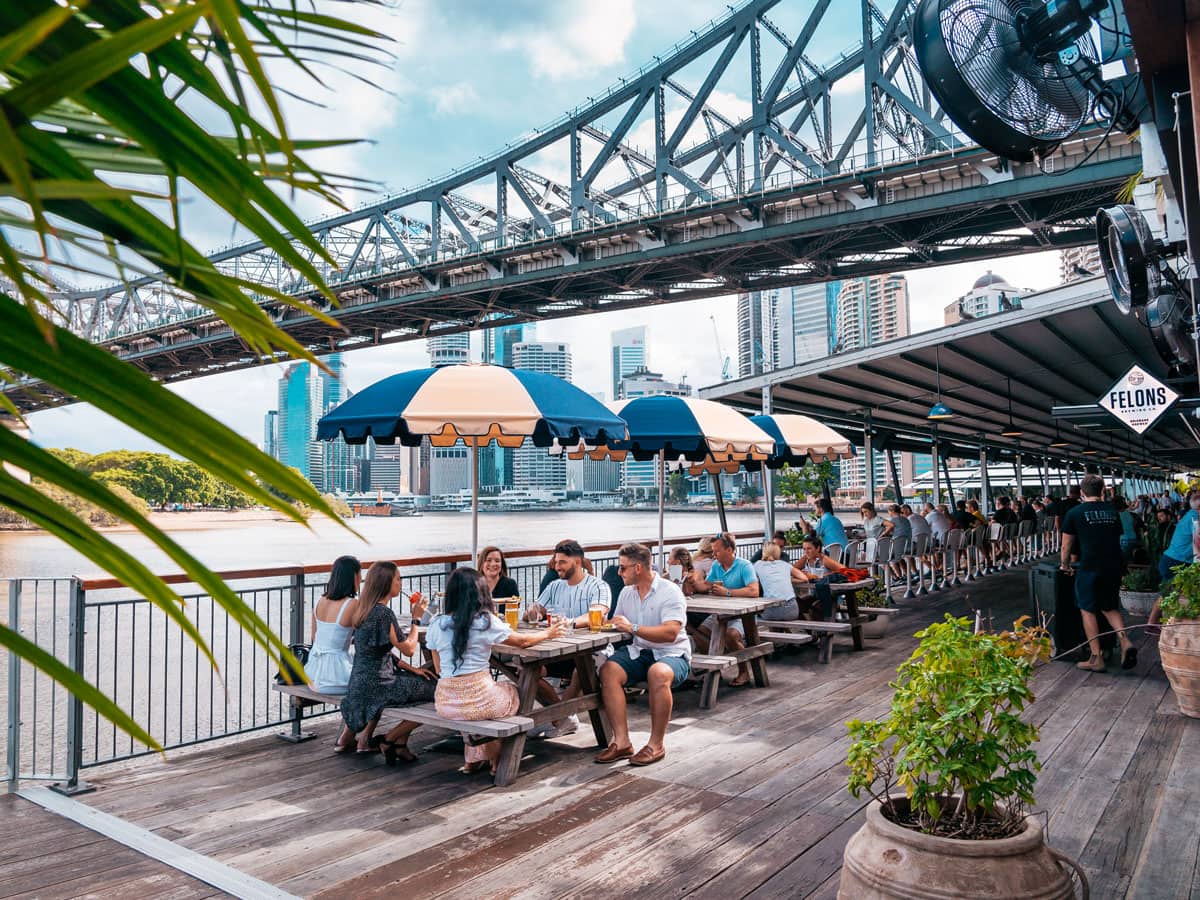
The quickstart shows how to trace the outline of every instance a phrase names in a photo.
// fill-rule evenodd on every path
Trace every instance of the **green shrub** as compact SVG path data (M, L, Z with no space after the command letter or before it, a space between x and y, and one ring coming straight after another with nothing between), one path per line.
M973 633L968 619L948 616L917 633L920 645L898 671L890 713L880 720L848 722L853 743L848 754L849 790L857 798L865 790L882 803L885 814L893 821L931 834L964 838L1001 837L1017 833L1023 826L1025 810L1031 804L1039 764L1034 747L1039 730L1019 717L1033 698L1029 683L1036 662L1049 659L1050 639L1044 628L1026 626L1027 616L1014 623L1014 630L1003 634ZM902 789L910 802L907 813L893 802L893 789Z
M1193 563L1173 568L1173 581L1169 589L1164 593L1161 604L1161 614L1165 620L1176 619L1191 619L1200 618L1200 564Z

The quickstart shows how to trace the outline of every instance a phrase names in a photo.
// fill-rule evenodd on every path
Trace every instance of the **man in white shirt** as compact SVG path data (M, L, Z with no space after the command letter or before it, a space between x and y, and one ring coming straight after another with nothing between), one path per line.
M621 591L611 623L618 630L633 636L632 642L618 648L599 670L603 703L614 731L608 748L596 757L597 763L608 763L628 758L631 765L645 766L665 758L664 738L673 708L673 688L682 684L689 674L691 645L684 629L686 618L686 601L679 587L654 573L649 549L642 544L625 544L619 552L619 571L626 587ZM626 711L625 685L647 682L651 717L651 732L649 742L635 754L630 741Z
M923 508L925 521L929 524L933 536L939 544L944 543L946 535L954 527L949 515L947 505L942 504L935 508L933 504L926 502Z

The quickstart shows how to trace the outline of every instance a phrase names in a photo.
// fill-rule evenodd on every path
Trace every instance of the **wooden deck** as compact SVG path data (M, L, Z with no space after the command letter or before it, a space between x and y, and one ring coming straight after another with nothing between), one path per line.
M167 764L149 760L87 773L99 789L82 800L300 896L577 897L589 896L834 897L845 840L860 826L863 805L845 792L846 719L883 714L891 696L887 682L915 644L911 633L947 611L968 614L973 603L991 611L999 627L1027 610L1025 570L1013 570L953 591L905 602L887 637L854 654L843 638L830 665L819 665L811 648L800 648L770 661L770 689L726 689L718 710L701 712L697 690L679 693L664 762L645 769L593 765L590 728L560 742L530 741L518 782L500 790L485 776L463 777L460 749L417 731L418 764L389 770L379 758L332 756L335 719L313 720L320 739L292 747L268 735L173 755ZM1152 641L1138 637L1143 659L1133 673L1090 674L1056 662L1038 671L1032 717L1042 728L1039 798L1053 845L1080 860L1091 878L1093 898L1185 898L1199 895L1200 806L1192 798L1200 750L1200 722L1179 716ZM644 700L631 706L635 742L646 737L648 719ZM95 894L129 893L98 883Z

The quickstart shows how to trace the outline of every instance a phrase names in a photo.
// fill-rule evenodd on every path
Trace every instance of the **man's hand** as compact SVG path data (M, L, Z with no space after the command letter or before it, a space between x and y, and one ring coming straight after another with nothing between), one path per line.
M527 607L525 614L525 620L529 622L534 622L541 621L545 616L545 609L540 603L534 603Z
M615 615L609 622L619 631L626 633L632 633L632 623L625 616L619 615Z

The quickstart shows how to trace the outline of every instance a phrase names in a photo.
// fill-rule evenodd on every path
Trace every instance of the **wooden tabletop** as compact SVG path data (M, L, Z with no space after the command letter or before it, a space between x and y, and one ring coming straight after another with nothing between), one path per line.
M736 597L718 597L698 594L687 598L687 610L692 612L725 616L735 616L759 613L768 608L786 603L788 599Z
M540 643L528 648L520 648L505 644L493 644L493 654L505 658L516 658L524 660L548 660L601 650L606 646L623 644L632 640L629 634L613 630L595 633L585 628L575 628L574 633ZM522 625L519 632L526 633L536 632L543 629Z
M829 586L832 593L836 594L840 593L853 592L872 586L876 583L876 579L869 577L853 582L830 583ZM798 581L793 581L793 586L798 594L803 590L806 594L811 591L814 582Z

